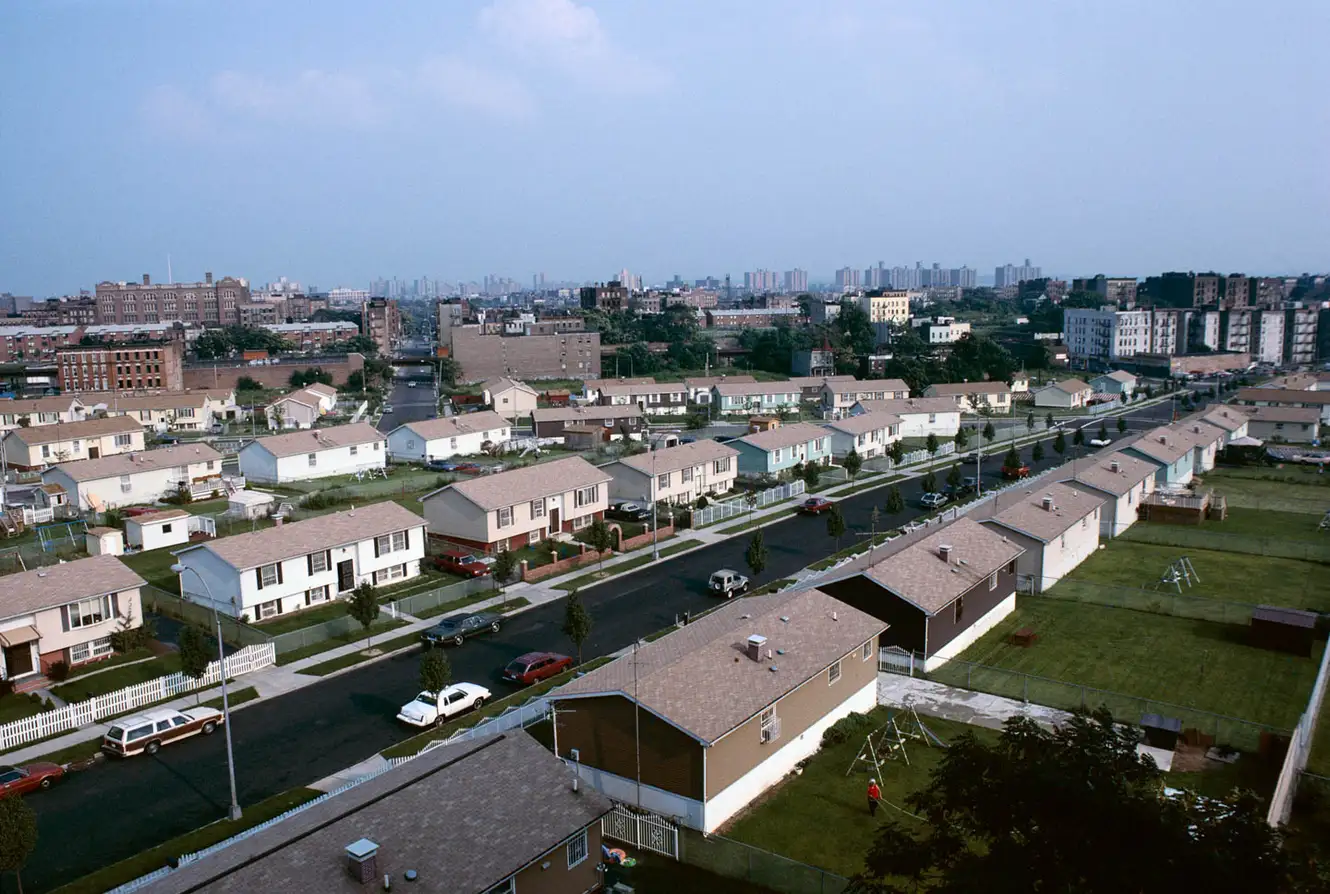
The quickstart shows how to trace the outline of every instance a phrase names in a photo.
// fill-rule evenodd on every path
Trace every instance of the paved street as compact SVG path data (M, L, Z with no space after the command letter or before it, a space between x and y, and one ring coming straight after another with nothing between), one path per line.
M228 799L223 736L198 737L149 757L102 764L28 800L38 815L40 841L24 877L26 891L43 891L224 816ZM234 716L235 751L241 804L250 804L293 787L306 785L360 761L411 734L393 720L397 708L415 694L418 656L407 653L243 709ZM747 535L700 548L678 559L652 566L586 590L584 596L596 624L585 656L609 653L673 622L677 614L714 605L704 590L707 577L720 566L743 569ZM519 653L532 649L572 650L559 630L564 605L561 600L514 616L498 635L477 639L449 652L455 679L484 683L499 697L513 691L497 677L504 664ZM795 517L766 526L770 565L757 583L788 576L835 550L822 518ZM840 544L849 546L855 532L868 530L871 508L885 503L885 488L842 499L841 506L851 532ZM901 485L910 510L894 518L883 514L883 527L897 525L916 515L920 484L915 479ZM394 408L414 407L429 389L397 387ZM1133 427L1168 418L1167 404L1133 414ZM997 483L1000 454L984 463L985 482ZM1056 455L1046 443L1043 463L1030 463L1036 472L1051 466ZM12 877L0 880L0 891L14 891Z

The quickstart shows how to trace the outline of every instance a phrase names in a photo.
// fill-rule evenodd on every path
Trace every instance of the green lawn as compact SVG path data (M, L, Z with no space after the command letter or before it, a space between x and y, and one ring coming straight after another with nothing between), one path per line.
M319 625L347 615L348 603L340 599L336 599L318 607L287 613L260 622L256 622L252 625L270 636L275 636L289 632Z
M257 691L253 686L239 688L229 688L227 699L229 707L233 709L245 703L260 698ZM214 698L202 701L201 706L211 707L217 710L222 710L223 705L221 695Z
M284 665L346 645L365 641L366 633L360 628L356 628L348 633L282 653L277 656L277 665ZM377 636L406 625L407 621L400 619L391 619L382 614L371 628L369 636Z
M1311 541L1324 544L1330 542L1330 536L1318 529L1318 518L1307 513L1285 512L1230 507L1224 521L1206 521L1198 530L1264 538ZM1327 495L1327 510L1330 510L1330 491Z
M554 585L555 589L570 591L595 584L650 563L654 558L651 551L646 552L628 560L619 562L607 568L603 573L599 571L584 575L565 582ZM659 554L662 559L674 554L700 546L700 541L689 540L659 549Z
M1307 770L1321 776L1330 777L1330 696L1323 700L1312 742L1312 749L1309 759Z
M1316 476L1315 483L1298 483L1286 480L1266 480L1244 475L1233 474L1229 469L1211 471L1203 477L1203 485L1225 496L1229 507L1321 515L1330 509L1330 489L1324 485L1325 476Z
M69 680L90 673L104 670L120 665L153 657L152 651L146 648L139 648L127 653L117 653L107 659L86 663L70 669Z
M959 656L966 661L1056 680L1064 684L1030 682L1028 701L1066 709L1081 704L1081 686L1184 706L1291 730L1304 708L1314 680L1323 643L1311 659L1247 646L1245 627L1044 598L1020 596L1015 611ZM1020 676L977 670L968 676L963 662L953 662L928 675L939 682L1020 698L1024 693ZM1136 721L1143 706L1134 700L1108 701L1119 718ZM1014 630L1031 627L1040 638L1026 649L1007 643ZM1222 728L1223 742L1239 734L1250 737L1252 730ZM1084 695L1090 708L1106 698L1089 691ZM1197 717L1183 718L1185 726L1204 725ZM1254 751L1245 738L1232 744Z
M39 697L35 695L11 693L0 698L0 724L8 723L36 715L43 711L43 705Z
M430 618L449 613L481 601L492 598L499 593L495 590L486 590L445 602L433 607L413 614L416 618Z
M144 578L147 583L174 594L179 594L179 584L177 575L170 571L170 566L177 561L169 550L163 549L121 556L120 561Z
M780 522L786 520L798 511L797 507L792 507L782 511L762 517L754 517L752 520L720 529L718 533L723 534L733 534L743 532L757 527Z
M77 702L180 671L180 659L178 653L172 652L146 662L118 666L101 673L76 677L52 689L53 694L67 703Z

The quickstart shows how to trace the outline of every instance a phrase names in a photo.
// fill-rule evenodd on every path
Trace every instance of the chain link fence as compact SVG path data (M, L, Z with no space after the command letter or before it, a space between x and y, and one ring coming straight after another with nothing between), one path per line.
M1330 563L1330 532L1325 533L1325 542L1301 541L1244 535L1178 525L1136 524L1120 535L1123 539L1147 544L1211 550Z
M679 860L724 877L746 882L782 894L840 894L848 888L849 880L839 875L735 840L716 835L706 836L692 829L679 827Z
M140 588L141 600L144 612L166 616L210 632L214 629L213 610L151 585L145 585ZM242 647L270 642L275 639L259 629L220 612L216 614L221 623L223 640L230 645Z
M1255 605L1190 595L1167 589L1151 590L1120 587L1067 578L1062 578L1056 585L1043 590L1039 595L1045 598L1087 603L1184 618L1245 626L1249 624ZM1022 580L1022 592L1029 592L1028 580Z
M690 527L695 529L722 521L747 515L751 511L755 511L793 497L801 496L805 491L805 484L802 479L756 492L756 503L751 505L743 498L713 504L701 509L692 510Z

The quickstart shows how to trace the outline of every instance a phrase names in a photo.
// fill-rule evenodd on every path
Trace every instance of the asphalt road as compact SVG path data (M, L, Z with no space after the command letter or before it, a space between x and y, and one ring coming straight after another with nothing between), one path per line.
M38 817L39 844L23 875L27 892L42 892L225 816L228 799L224 737L196 737L152 756L105 763L70 777L53 789L27 798ZM418 656L411 653L378 662L281 697L251 705L233 715L233 733L241 806L331 775L412 734L394 720L397 709L417 692ZM608 581L582 593L596 624L583 652L586 657L609 653L673 622L683 611L697 612L715 603L704 591L708 576L722 566L743 570L746 535L698 549L688 555ZM571 645L559 631L564 607L562 600L514 616L497 635L473 639L449 652L455 680L483 683L499 698L514 691L498 674L514 656L530 650L572 651ZM822 519L797 516L767 525L764 531L770 563L755 583L786 577L835 550ZM885 504L885 489L877 489L839 501L850 532L840 542L844 547L869 528L871 508ZM897 525L920 514L916 503L922 489L917 479L901 485L909 510L894 518L883 513L882 526ZM1133 429L1168 420L1168 405L1133 413ZM999 442L984 466L984 481L996 483L1003 448ZM1036 472L1053 465L1056 455L1046 443L1044 461L1030 464ZM0 891L14 891L12 877L0 878Z
M430 378L397 378L387 404L394 410L382 416L377 426L380 431L386 433L403 424L437 416L437 400ZM415 387L409 387L408 382L415 382Z

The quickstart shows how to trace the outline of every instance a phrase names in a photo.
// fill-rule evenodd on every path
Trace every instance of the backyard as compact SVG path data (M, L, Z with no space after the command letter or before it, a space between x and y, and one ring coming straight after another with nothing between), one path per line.
M1225 467L1206 474L1202 479L1204 487L1211 488L1225 496L1229 507L1321 515L1330 510L1330 479L1311 470L1231 468Z

